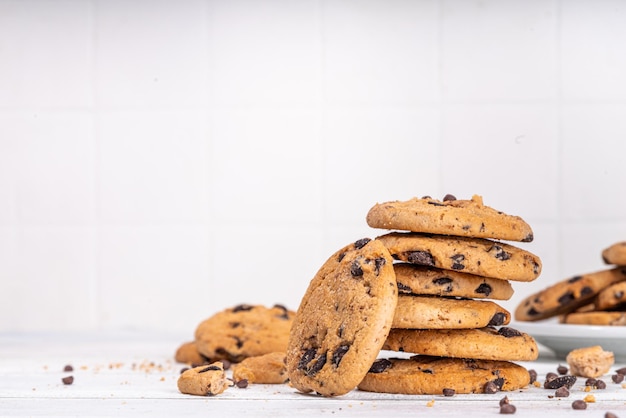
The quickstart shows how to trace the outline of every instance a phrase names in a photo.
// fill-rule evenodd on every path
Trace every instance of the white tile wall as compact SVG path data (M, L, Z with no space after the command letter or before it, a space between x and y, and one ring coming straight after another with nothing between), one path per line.
M187 0L178 2L138 0L0 0L0 331L130 329L158 329L191 333L198 321L218 310L239 303L283 303L295 309L313 274L335 250L353 240L382 233L366 226L365 215L374 202L449 193L465 198L480 193L488 205L524 217L535 229L535 242L519 245L541 257L544 265L541 277L533 283L513 283L517 294L503 305L511 310L527 294L569 276L605 268L599 256L603 248L626 237L623 157L626 152L626 56L626 6L619 0L482 0L365 0Z

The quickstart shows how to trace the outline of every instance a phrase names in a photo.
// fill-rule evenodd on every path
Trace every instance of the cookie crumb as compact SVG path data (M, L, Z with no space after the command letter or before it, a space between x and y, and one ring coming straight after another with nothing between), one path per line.
M584 401L587 403L595 403L595 396L592 394L590 394L585 396Z
M433 399L429 401L426 405L428 407L433 407L435 403L435 400Z

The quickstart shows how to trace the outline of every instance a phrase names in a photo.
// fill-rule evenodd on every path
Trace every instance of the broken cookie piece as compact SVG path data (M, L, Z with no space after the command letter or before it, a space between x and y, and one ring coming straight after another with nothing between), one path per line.
M236 383L242 380L246 380L250 383L269 384L281 384L288 381L285 362L285 352L273 352L262 356L249 357L234 366L233 371L233 379Z
M604 351L601 346L597 345L597 346L586 347L573 350L567 355L566 360L570 367L570 372L575 375L584 377L593 378L607 374L614 362L614 355L612 352Z
M201 366L186 370L180 376L177 383L179 389L181 393L201 396L222 394L231 383L226 377L222 362L215 362L207 366Z

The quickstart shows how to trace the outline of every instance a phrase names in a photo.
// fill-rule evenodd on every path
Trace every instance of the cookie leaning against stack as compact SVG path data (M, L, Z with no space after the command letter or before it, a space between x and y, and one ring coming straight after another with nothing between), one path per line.
M555 283L542 290L531 295L520 302L515 311L515 319L522 321L537 321L559 316L560 323L592 325L626 325L626 242L618 242L603 250L601 254L603 262L612 266L606 269L575 276Z
M360 390L413 394L440 394L446 389L461 393L483 392L490 381L500 390L514 390L528 385L530 378L525 368L512 362L535 360L539 353L533 337L506 326L512 317L508 311L495 302L486 299L507 300L514 294L510 281L534 281L541 273L541 261L536 255L499 240L530 242L533 238L532 229L521 217L506 214L484 205L481 197L475 196L470 200L459 200L449 195L441 201L428 197L401 202L380 203L371 208L366 218L369 226L392 231L375 239L385 245L395 261L394 266L399 295L391 330L382 349L418 354L408 359L378 359L359 386Z

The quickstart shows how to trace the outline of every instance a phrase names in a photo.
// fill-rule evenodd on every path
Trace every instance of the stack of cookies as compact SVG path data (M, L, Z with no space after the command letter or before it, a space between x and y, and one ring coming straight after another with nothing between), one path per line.
M490 299L508 300L513 293L510 281L532 281L540 275L541 263L537 256L500 240L528 242L533 240L532 229L521 218L505 214L484 205L480 196L475 196L470 200L458 200L449 195L441 201L428 197L377 204L369 210L366 221L370 227L394 230L373 240L363 239L345 247L330 257L311 282L294 319L287 352L287 369L292 386L303 392L314 391L325 396L341 395L356 387L368 391L413 394L471 393L518 389L529 384L529 371L511 361L527 361L537 359L537 346L532 337L506 326L512 315ZM381 349L418 354L410 358L377 359Z
M537 321L559 316L560 323L591 325L613 325L622 326L626 325L626 242L617 242L602 251L601 255L604 262L612 267L605 269L568 278L555 283L521 301L515 312L515 319L521 321Z

